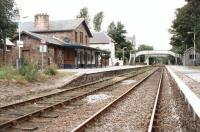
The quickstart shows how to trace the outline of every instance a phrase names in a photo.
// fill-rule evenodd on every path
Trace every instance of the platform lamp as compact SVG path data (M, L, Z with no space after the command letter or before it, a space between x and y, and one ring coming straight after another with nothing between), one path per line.
M196 33L194 29L194 32L187 32L187 34L193 34L193 35L194 41L193 39L194 47L194 53L193 62L195 66L196 62Z
M18 56L19 54L17 64L17 70L18 68L18 71L21 66L21 49L23 46L23 41L21 41L21 19L29 18L27 17L29 16L25 16L21 17L19 13L18 18L18 30L19 40L17 41L17 45L19 49L19 53Z
M128 48L127 47L123 47L123 66L124 64L124 49Z

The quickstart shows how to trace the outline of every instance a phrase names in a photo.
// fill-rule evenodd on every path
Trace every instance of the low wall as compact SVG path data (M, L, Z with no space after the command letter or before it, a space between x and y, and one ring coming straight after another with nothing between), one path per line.
M108 77L116 76L121 75L125 73L129 73L130 72L135 71L149 67L151 66L146 66L144 67L140 67L125 69L121 69L117 70L107 71L95 73L85 74L79 77L68 84L67 86L74 87L74 86L78 86L88 83L102 79Z

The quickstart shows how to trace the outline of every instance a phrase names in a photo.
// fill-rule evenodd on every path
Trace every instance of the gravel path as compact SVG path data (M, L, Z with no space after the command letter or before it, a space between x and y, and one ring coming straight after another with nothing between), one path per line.
M50 132L64 132L72 130L74 128L86 119L88 118L95 113L100 109L123 93L132 85L145 76L151 72L149 71L135 77L129 79L129 81L125 81L114 86L92 95L99 95L97 96L102 98L93 102L88 102L88 97L81 99L83 100L78 100L62 108L56 110L50 113L47 114L50 115L59 115L59 117L55 118L51 118L37 117L26 123L24 123L15 127L15 129L11 129L10 131L15 132L20 132L22 128L27 127L31 128L32 127L37 127L36 131L43 132L49 131Z
M158 85L160 74L160 72L157 72L153 75L145 82L139 86L127 96L121 100L121 101L116 104L105 113L103 114L92 123L87 126L84 131L89 132L101 132L105 131L114 132L142 132L146 131L151 114L152 109Z

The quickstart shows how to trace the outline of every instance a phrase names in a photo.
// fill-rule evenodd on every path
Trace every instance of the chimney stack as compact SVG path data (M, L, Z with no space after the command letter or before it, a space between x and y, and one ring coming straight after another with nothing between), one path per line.
M35 17L35 29L38 30L48 30L49 28L49 15L45 13L46 14L36 14Z

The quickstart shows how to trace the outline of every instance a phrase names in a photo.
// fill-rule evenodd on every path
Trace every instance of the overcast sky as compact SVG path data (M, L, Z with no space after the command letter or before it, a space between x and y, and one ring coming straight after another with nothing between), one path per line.
M82 7L88 7L90 17L93 18L96 13L103 10L105 16L102 28L106 32L107 28L111 21L116 21L114 22L120 21L124 24L127 31L127 36L131 36L135 33L137 45L142 44L146 44L154 46L155 49L167 50L171 48L169 44L170 35L168 31L175 16L175 9L181 7L185 4L184 0L15 0L17 5L21 7L22 10L21 13L24 16L28 16L25 21L34 21L34 15L38 13L48 13L50 16L50 20L74 19L79 12Z

